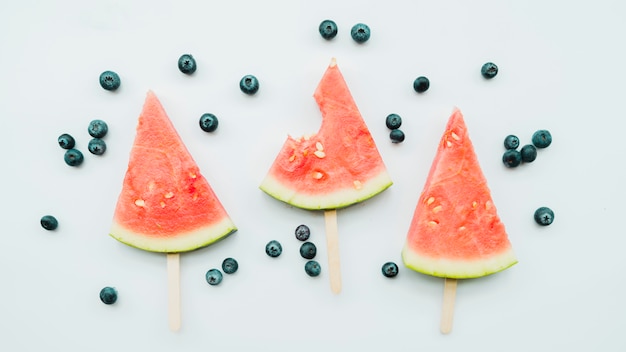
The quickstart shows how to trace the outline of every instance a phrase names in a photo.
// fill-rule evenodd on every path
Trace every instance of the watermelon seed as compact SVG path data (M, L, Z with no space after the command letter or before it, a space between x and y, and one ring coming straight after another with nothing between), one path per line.
M293 155L290 156L289 160L290 162L294 161L296 157L294 153Z
M316 150L314 153L314 155L321 159L325 157L325 153L324 152L320 150Z
M323 151L323 146L320 142L316 142L316 149L319 151Z
M433 227L439 224L437 221L434 221L432 220L428 222L428 225L431 227Z
M432 209L433 214L434 213L436 213L442 210L442 206L440 205L437 206Z
M142 199L136 199L134 203L136 206L143 207L145 206L145 201Z
M459 141L460 139L460 138L456 133L452 132L451 133L451 137L456 140Z
M354 186L356 190L358 190L362 189L362 183L358 180L354 180L356 181L353 181Z
M164 197L168 199L172 198L174 195L174 193L173 192L169 192L165 194Z
M316 172L313 174L313 178L317 179L321 179L323 176L324 175L320 172Z
M429 197L427 201L428 206L429 205L433 203L435 199L434 197Z

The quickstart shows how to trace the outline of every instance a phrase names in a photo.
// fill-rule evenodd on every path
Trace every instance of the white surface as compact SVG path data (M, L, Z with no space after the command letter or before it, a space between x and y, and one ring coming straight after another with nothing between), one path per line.
M624 226L623 110L626 52L624 45L626 4L618 1L526 1L513 5L497 1L392 1L367 4L363 1L3 1L0 5L0 129L3 134L3 180L0 316L0 341L12 351L58 350L71 351L228 351L351 351L487 351L626 350L622 333L625 315L623 270L626 266ZM181 255L182 329L178 334L167 330L166 257L127 247L107 235L145 93L154 89L195 159L240 230L235 235L211 247ZM301 223L309 224L320 253L317 259L326 267L323 213L290 208L257 189L287 134L298 135L317 131L321 117L311 94L334 55L389 169L394 185L376 198L338 212L343 285L340 296L331 294L326 271L317 280L305 276L293 229ZM384 279L379 269L388 259L401 264L400 252L411 217L451 107L461 108L494 198L520 263L494 276L459 282L453 331L448 337L438 332L443 282L403 268L395 280ZM532 163L510 171L500 163L503 137L513 132L526 144L535 130L544 128L551 130L555 142ZM87 123L96 117L108 121L107 153L100 158L87 153ZM67 167L55 138L65 132L73 134L86 159L81 168ZM203 274L230 255L240 262L240 270L217 287L208 287ZM392 111L402 115L406 142L392 145L383 119ZM108 68L121 74L122 86L116 94L99 88L98 75ZM258 95L249 98L238 90L238 79L251 72L262 82ZM362 21L372 28L371 41L357 46L348 35L351 25ZM532 220L533 211L544 204L556 212L554 225L540 229ZM182 53L194 54L199 70L190 78L180 73L175 64ZM330 43L320 38L316 27L325 18L336 20L340 34ZM217 133L201 132L196 122L203 112L214 112L221 121ZM97 292L107 284L119 289L119 302L111 307L100 303ZM275 261L264 254L264 244L273 238L283 242L284 254ZM482 79L478 70L485 61L497 62L501 72L491 82ZM53 234L39 227L39 218L48 212L58 217L61 226ZM431 89L417 96L411 83L419 74L430 77Z

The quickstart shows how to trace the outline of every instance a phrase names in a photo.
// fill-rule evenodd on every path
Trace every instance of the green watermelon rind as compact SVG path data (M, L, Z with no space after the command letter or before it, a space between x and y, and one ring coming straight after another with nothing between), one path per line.
M192 231L180 233L175 236L158 238L153 235L140 233L130 230L114 220L109 235L121 242L127 245L140 249L152 252L171 253L175 253L191 251L210 245L223 239L237 231L237 229L231 219L227 217L220 222L202 227Z
M411 250L409 244L405 244L401 254L405 266L423 274L439 277L461 279L465 279L482 277L502 271L514 265L518 262L512 248L510 248L497 254L490 254L488 258L466 259L456 259L434 258L418 254Z
M350 187L336 189L326 193L321 194L307 194L295 189L289 187L278 180L272 175L268 174L259 187L264 192L273 197L290 205L300 208L310 210L324 210L344 208L371 198L389 188L393 183L389 175L386 170L382 170L379 174L367 180L363 181L360 188Z

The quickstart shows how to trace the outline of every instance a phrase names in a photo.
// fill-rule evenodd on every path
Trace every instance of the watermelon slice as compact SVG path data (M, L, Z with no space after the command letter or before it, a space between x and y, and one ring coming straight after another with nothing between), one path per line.
M419 272L435 276L450 278L472 278L484 276L506 269L517 262L503 224L498 216L485 178L480 167L461 112L457 109L451 115L440 143L426 182L417 204L402 253L403 260L406 266Z
M370 198L391 186L392 182L373 139L353 99L346 83L333 58L314 94L323 118L319 131L315 134L298 138L288 137L260 187L263 191L279 200L300 208L315 210L342 208Z
M236 228L186 148L154 92L148 92L142 113L139 117L135 140L130 155L129 163L115 211L110 235L123 243L148 251L174 253L193 250L211 244L236 231Z

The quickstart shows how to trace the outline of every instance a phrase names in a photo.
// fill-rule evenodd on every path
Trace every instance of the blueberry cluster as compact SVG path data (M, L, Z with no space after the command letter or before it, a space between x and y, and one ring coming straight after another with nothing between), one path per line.
M518 137L514 135L509 135L504 138L504 146L506 150L502 156L502 160L505 166L512 168L518 166L523 162L529 163L534 161L537 156L537 149L542 149L548 147L552 141L552 137L549 131L545 130L537 130L532 137L532 144L524 145L518 152L517 148L520 146L520 141Z
M311 234L310 228L306 225L302 224L297 226L294 232L296 239L302 242L299 251L301 256L307 260L304 267L305 271L308 275L313 277L318 276L321 272L321 266L317 261L313 260L317 253L317 246L312 242L308 241ZM267 243L265 249L267 255L273 258L280 256L282 252L282 245L277 240L272 240Z
M352 38L356 43L361 44L365 43L370 39L371 33L370 27L366 24L362 23L358 23L353 25L351 29L350 34ZM338 32L338 28L336 23L333 21L328 19L322 21L319 26L318 30L323 39L330 40L335 38Z
M206 280L209 285L214 286L220 284L223 279L223 275L221 270L213 268L206 272L205 277ZM229 257L229 258L224 259L221 266L224 273L231 274L235 273L238 269L238 262L233 258Z
M321 272L321 266L317 261L313 260L317 253L317 249L314 243L308 241L310 234L310 228L306 225L303 224L296 227L295 232L295 236L298 240L303 242L300 248L300 254L303 258L308 260L305 264L304 269L308 276L314 277L318 276Z
M97 119L91 121L88 126L88 133L93 137L88 144L88 150L95 155L102 155L106 150L106 144L102 138L108 133L108 125L102 120ZM67 133L63 133L58 137L57 141L60 147L66 150L64 157L66 164L70 166L78 166L82 164L84 160L84 156L80 150L76 149L76 142L73 136Z
M405 137L404 132L398 128L402 125L402 118L397 114L393 113L386 116L386 126L391 130L389 136L393 144L394 143L400 143L404 141Z

